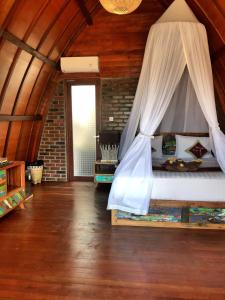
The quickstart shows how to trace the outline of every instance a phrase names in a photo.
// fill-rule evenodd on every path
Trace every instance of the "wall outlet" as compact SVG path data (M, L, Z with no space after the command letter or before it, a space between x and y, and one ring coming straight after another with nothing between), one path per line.
M110 116L112 117L109 117L109 121L112 122L114 121L114 117Z

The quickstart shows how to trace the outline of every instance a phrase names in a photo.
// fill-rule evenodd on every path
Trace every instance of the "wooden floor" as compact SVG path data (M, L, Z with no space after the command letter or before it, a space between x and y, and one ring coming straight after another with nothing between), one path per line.
M110 224L110 213L106 211L107 189L96 189L93 183L62 183L34 187L34 198L27 206L27 210L17 210L0 220L0 299L33 300L81 300L88 299L92 300L157 299L216 299L225 299L225 232L217 231L145 228L137 227L118 227L112 228Z

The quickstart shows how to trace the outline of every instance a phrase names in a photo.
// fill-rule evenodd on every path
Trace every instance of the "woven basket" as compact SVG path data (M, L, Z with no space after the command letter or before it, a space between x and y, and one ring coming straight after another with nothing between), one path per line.
M43 166L32 166L30 167L31 177L33 184L41 183L42 180Z

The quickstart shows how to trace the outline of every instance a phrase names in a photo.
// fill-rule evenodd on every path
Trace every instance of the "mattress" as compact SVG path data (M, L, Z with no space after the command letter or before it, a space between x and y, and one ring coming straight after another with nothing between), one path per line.
M201 169L202 168L213 168L218 167L219 169L219 165L217 161L214 157L210 157L212 158L206 158L202 159ZM152 161L153 166L158 167L159 167L169 158L173 156L167 156L165 155L160 158L153 158ZM192 159L188 160L190 159L185 158L184 161L191 161Z
M200 201L225 201L225 174L222 172L179 172L157 171L153 171L154 176L152 194L152 199L163 200L170 200L193 201L191 200Z

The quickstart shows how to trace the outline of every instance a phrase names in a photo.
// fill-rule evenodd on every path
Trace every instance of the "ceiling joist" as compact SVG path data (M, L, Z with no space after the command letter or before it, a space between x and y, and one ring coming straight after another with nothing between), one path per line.
M0 27L0 37L1 37L10 42L18 47L23 50L40 60L52 67L54 69L59 70L59 68L58 64L54 61L51 60L24 42L11 33L7 31Z
M213 53L211 55L211 59L213 63L224 56L225 54L225 46L222 47Z
M93 25L93 21L91 16L83 0L75 0L79 7L81 12L85 19L87 24L89 25Z

